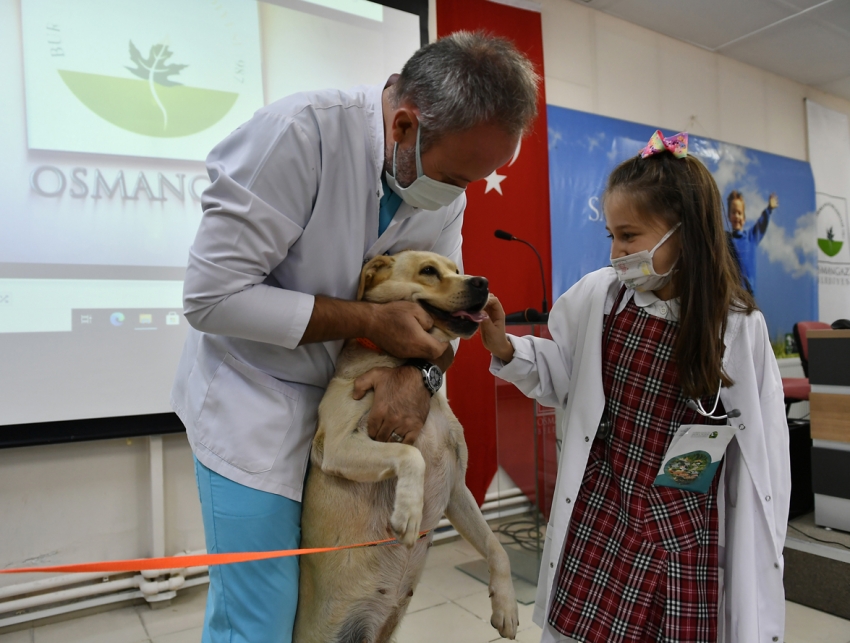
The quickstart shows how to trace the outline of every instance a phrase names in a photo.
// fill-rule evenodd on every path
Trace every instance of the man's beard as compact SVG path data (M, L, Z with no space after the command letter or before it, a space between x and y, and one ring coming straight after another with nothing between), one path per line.
M396 170L395 179L400 186L406 188L417 179L416 158L415 147L411 147L405 150L398 149L396 153ZM384 171L391 175L393 174L393 162L392 151L385 159L384 166Z

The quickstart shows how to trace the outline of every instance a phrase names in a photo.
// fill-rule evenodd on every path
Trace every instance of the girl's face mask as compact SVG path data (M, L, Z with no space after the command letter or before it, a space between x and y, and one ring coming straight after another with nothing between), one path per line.
M610 258L611 264L614 268L620 281L627 287L639 292L654 291L664 287L671 279L675 264L664 274L656 274L653 264L653 256L658 248L665 243L676 230L682 225L680 221L665 234L651 250L645 250L618 258Z

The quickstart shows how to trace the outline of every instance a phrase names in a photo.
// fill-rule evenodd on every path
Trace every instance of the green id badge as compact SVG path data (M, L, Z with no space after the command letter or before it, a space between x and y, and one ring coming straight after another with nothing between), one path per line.
M731 426L693 425L682 425L677 431L663 459L661 467L654 482L654 486L663 486L701 493L707 493L728 445L736 433L736 428Z

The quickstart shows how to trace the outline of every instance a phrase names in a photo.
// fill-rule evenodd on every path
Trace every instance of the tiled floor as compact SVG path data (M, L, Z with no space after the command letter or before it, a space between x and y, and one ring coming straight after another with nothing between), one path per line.
M427 567L401 628L397 643L482 643L499 640L498 633L489 625L490 605L486 586L454 568L458 564L480 558L466 542L456 541L435 546L430 553ZM129 607L7 634L0 634L0 643L199 643L206 592L201 588L193 588L179 595L167 609L151 610L145 605ZM850 622L797 604L787 603L786 643L850 643ZM541 630L531 622L532 606L519 605L520 631L516 640L526 643L537 643Z

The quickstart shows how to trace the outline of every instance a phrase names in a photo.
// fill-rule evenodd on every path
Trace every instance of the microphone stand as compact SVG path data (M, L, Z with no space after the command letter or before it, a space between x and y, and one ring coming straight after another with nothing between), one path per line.
M518 241L526 245L532 249L537 257L540 271L543 293L542 308L540 313L533 308L528 308L522 311L507 314L505 320L507 324L545 324L548 320L548 304L544 270L541 256L534 245L507 232L502 230L496 230L494 234L497 238L508 241Z
M548 318L548 304L546 291L545 276L541 255L532 244L524 240L517 238L513 239L525 244L533 250L538 259L543 291L543 297L541 315L546 315Z

